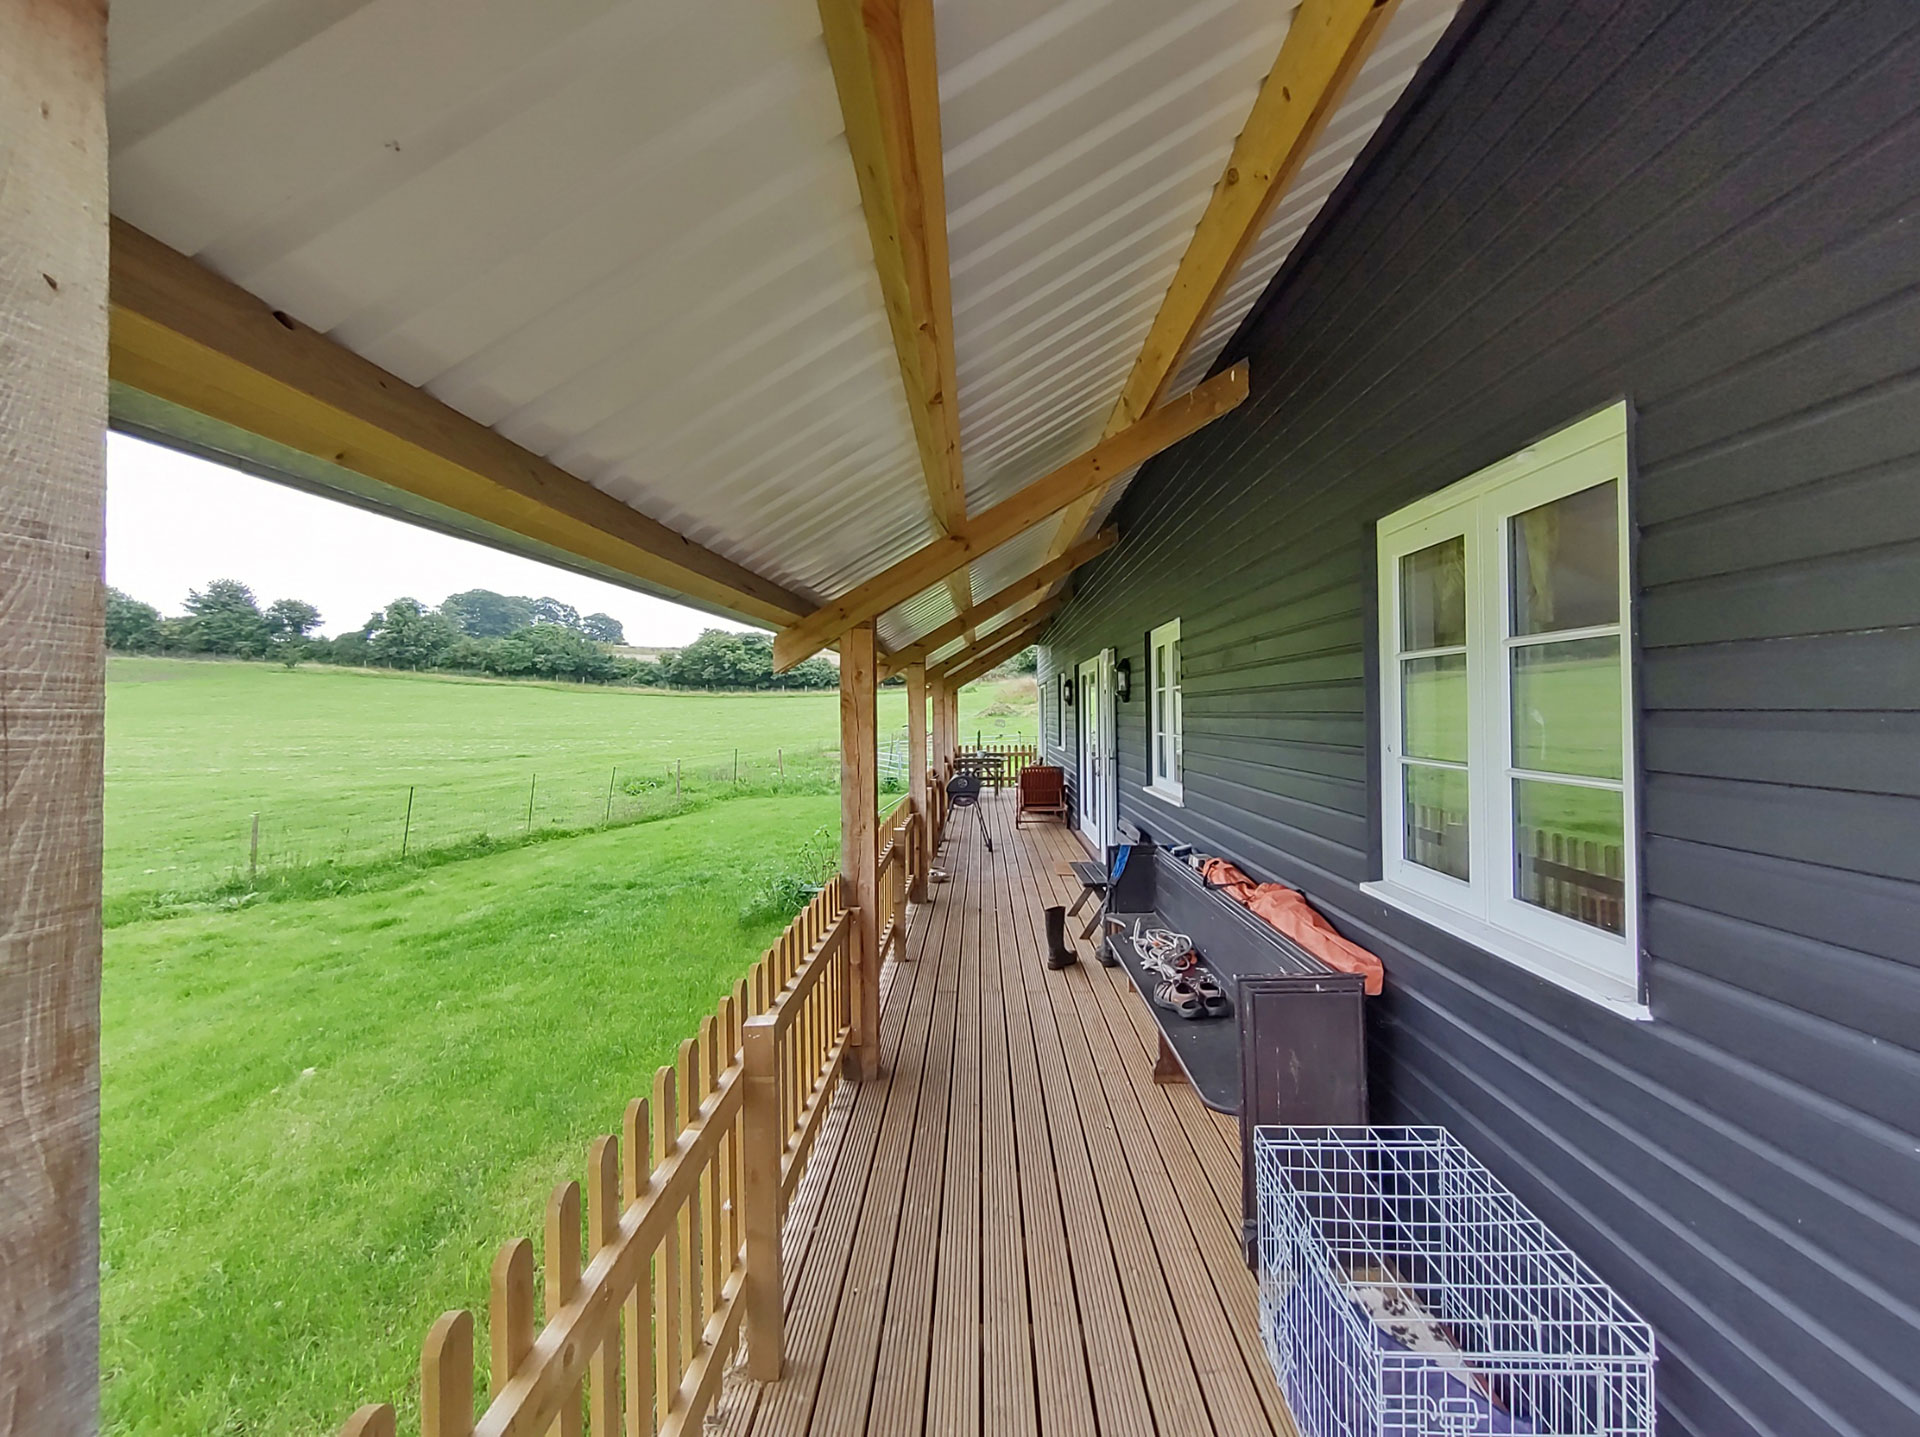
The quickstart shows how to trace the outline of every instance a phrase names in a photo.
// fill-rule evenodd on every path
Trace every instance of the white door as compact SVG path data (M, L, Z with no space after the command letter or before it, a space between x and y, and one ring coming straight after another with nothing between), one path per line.
M1080 830L1102 855L1113 836L1114 721L1112 693L1111 650L1104 650L1077 669L1076 713L1078 740L1078 805Z

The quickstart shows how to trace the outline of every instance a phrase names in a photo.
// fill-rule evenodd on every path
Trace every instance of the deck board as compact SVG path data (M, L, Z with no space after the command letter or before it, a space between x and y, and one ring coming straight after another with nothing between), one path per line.
M782 1381L759 1386L734 1373L712 1425L737 1437L915 1433L1106 1437L1293 1432L1256 1338L1256 1290L1238 1255L1238 1138L1187 1089L1151 1082L1155 1027L1129 986L1089 961L1055 974L1043 968L1045 906L1071 900L1077 885L1056 870L1085 851L1058 825L1013 829L1010 798L984 800L997 852L986 854L973 816L959 814L938 860L951 876L914 915L905 960L888 968L881 1029L886 1077L836 1094L811 1167L788 1216L788 1361Z

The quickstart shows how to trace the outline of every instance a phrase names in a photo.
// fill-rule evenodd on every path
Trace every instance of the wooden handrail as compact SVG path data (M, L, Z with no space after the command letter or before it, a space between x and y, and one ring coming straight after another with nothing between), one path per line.
M637 1267L667 1235L681 1205L692 1197L724 1135L721 1126L738 1111L742 1098L741 1067L737 1062L725 1070L719 1090L703 1103L693 1124L681 1134L664 1169L656 1171L640 1204L621 1215L618 1239L598 1253L582 1275L577 1293L542 1329L526 1359L472 1430L474 1437L514 1437L545 1432L586 1375L590 1355L603 1342L629 1290L637 1283Z
M850 933L853 909L846 909L834 918L829 928L814 946L810 955L779 995L770 1011L748 1020L746 1027L750 1032L757 1023L769 1022L774 1025L776 1036L784 1036L798 1014L801 1004L827 970L826 964L834 955L825 951L831 948L844 948Z
M823 888L680 1051L678 1062L657 1072L652 1095L627 1105L621 1140L599 1137L590 1147L585 1207L591 1259L580 1271L581 1187L570 1181L556 1190L547 1223L547 1323L535 1334L533 1246L523 1238L504 1244L495 1262L490 1305L491 1402L477 1423L473 1420L473 1319L466 1311L445 1313L428 1335L421 1362L423 1430L432 1437L501 1437L575 1428L586 1392L595 1435L621 1430L623 1402L631 1429L688 1435L699 1431L748 1321L749 1305L782 1304L778 1244L786 1201L802 1172L849 1049L851 913L838 877ZM371 1403L349 1417L342 1437L396 1437L393 1408ZM760 1319L748 1341L754 1371L780 1363L782 1334ZM677 1119L683 1097L691 1109L684 1124Z

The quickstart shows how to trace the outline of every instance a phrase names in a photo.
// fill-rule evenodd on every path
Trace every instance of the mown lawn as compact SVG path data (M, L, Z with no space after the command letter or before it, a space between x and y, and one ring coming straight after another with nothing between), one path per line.
M271 871L335 860L361 864L451 844L626 821L673 811L676 770L686 802L749 793L826 793L837 783L837 695L829 693L718 694L641 692L606 688L231 662L116 657L109 664L105 871L110 923L140 912L163 894L191 900L249 868L253 815L260 815L259 865ZM968 733L1031 738L1035 730L1034 688L1027 681L971 687L963 693L962 724ZM904 692L882 689L879 719L883 737L905 727Z
M771 882L834 852L838 802L830 796L740 799L677 817L438 866L383 891L122 924L108 932L103 1007L102 1239L104 1396L108 1431L123 1433L328 1434L360 1400L410 1399L421 1336L438 1311L461 1305L484 1312L489 1262L500 1240L537 1231L552 1183L578 1174L588 1138L617 1129L624 1106L785 922L760 903ZM245 781L232 752L208 760L219 784ZM118 717L120 785L128 784L124 704Z

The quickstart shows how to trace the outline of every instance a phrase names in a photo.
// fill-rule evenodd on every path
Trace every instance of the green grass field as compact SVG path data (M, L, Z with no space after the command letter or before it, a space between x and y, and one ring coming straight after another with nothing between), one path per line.
M110 907L102 1010L102 1324L106 1430L119 1434L326 1434L362 1399L411 1400L421 1336L446 1307L485 1308L488 1267L500 1240L535 1233L553 1182L577 1174L588 1138L617 1129L624 1106L783 925L797 882L825 875L837 853L838 802L830 782L712 782L687 811L565 835L568 810L536 812L548 839L467 859L445 847L332 896L185 902L150 910L135 900L161 883L185 890L241 868L249 814L326 827L377 823L408 783L481 820L493 789L519 789L528 770L596 783L585 821L599 824L612 759L661 768L664 756L830 745L837 722L833 695L671 695L184 661L114 660L109 672L106 872ZM1031 682L968 691L962 713L970 729L1032 734ZM899 693L882 697L882 727L904 717Z
M108 1430L125 1433L329 1433L360 1400L407 1395L423 1331L445 1307L485 1308L488 1265L500 1240L536 1231L552 1183L577 1171L590 1136L617 1129L624 1106L785 922L781 913L748 910L770 879L799 867L810 834L837 831L837 800L812 796L722 803L701 812L447 865L388 891L123 925L109 933L103 1003L102 1228L105 1401Z
M260 819L259 865L269 872L333 861L365 865L450 845L658 816L719 795L832 792L837 782L837 696L831 693L757 694L662 693L321 668L168 659L114 658L109 668L105 870L109 923L145 913L163 896L193 900L249 870L253 814ZM963 693L962 726L1004 738L1033 738L1036 707L1031 680L971 687ZM881 735L905 734L904 691L881 690Z

